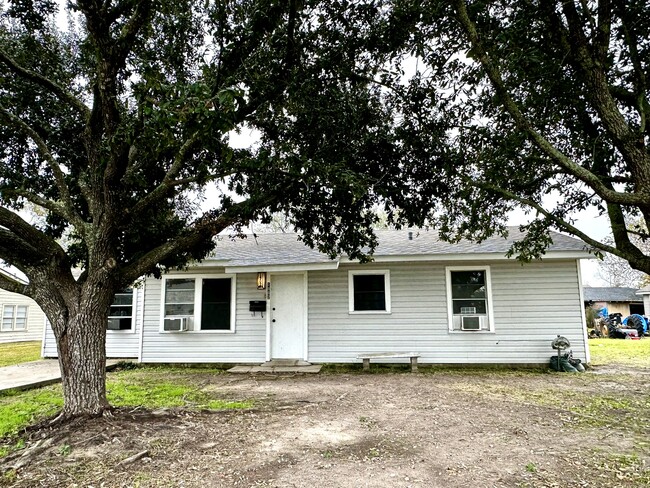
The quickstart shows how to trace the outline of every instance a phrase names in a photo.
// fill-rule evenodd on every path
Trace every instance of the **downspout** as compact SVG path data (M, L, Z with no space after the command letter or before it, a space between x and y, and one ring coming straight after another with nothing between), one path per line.
M142 282L142 287L141 291L142 295L141 306L138 311L138 318L140 323L139 340L139 345L137 361L138 363L142 363L143 349L144 327L144 312L146 297L146 279ZM137 291L140 292L140 290Z

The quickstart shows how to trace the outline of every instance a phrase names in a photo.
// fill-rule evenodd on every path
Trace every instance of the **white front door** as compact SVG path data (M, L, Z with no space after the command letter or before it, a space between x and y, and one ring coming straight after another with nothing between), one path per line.
M305 321L304 317L306 309L304 283L304 274L294 274L288 275L280 274L271 276L271 297L270 301L271 309L270 317L271 359L303 359L304 353L304 329Z

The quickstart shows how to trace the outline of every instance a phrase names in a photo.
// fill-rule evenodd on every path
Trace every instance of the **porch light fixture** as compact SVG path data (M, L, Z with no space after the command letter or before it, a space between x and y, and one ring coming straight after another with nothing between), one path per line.
M266 273L264 272L258 272L257 275L257 289L260 290L264 290L266 287Z

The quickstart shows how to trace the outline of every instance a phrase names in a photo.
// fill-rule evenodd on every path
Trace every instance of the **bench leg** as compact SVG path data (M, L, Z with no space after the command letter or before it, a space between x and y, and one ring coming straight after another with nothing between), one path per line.
M415 373L416 372L418 371L417 361L417 357L412 357L410 358L411 362L411 372Z
M370 367L370 359L368 358L364 358L363 361L363 370L365 371L369 371Z

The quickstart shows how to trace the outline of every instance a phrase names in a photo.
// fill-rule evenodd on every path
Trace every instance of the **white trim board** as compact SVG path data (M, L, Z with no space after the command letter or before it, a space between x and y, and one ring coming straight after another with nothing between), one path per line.
M269 273L280 272L302 272L322 270L336 270L339 266L339 261L331 261L333 262L321 263L284 264L266 265L227 266L225 268L225 273L250 273L265 272Z

